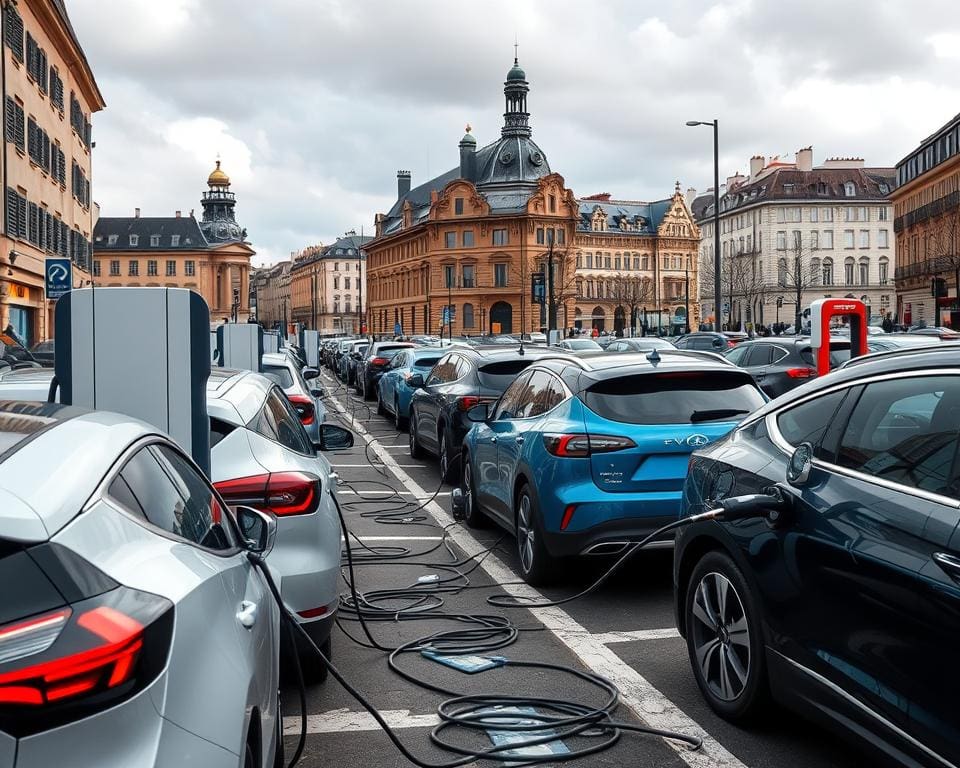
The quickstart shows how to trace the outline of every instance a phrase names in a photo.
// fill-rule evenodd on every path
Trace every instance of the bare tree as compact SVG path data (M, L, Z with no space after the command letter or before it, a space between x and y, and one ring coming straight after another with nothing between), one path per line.
M741 297L740 292L745 282L742 274L745 269L745 260L736 254L732 256L724 256L721 260L721 272L720 276L721 294L726 300L728 306L727 315L727 327L732 329L734 300ZM715 271L712 257L702 254L700 260L700 266L698 272L701 299L712 301ZM715 319L714 326L718 330L723 326L722 307L716 307L714 314Z
M639 277L635 275L621 272L614 277L612 298L616 306L622 306L626 310L624 322L634 329L637 325L638 311L642 306L653 303L655 298L653 280L648 277Z
M818 285L820 277L813 266L810 251L802 245L802 241L796 239L789 248L777 250L778 260L777 264L778 272L777 285L781 290L790 292L795 301L795 319L794 328L797 335L801 333L802 311L802 302L805 292Z
M746 309L746 321L755 323L757 315L757 305L762 303L770 288L758 266L758 252L750 251L735 255L732 260L731 276L736 296L740 299L741 303Z

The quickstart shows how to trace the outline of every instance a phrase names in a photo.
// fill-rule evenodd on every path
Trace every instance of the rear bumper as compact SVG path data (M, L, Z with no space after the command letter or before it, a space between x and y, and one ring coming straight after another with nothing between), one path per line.
M645 537L660 527L676 520L677 516L659 516L641 519L626 519L610 521L598 524L585 530L572 532L544 531L544 538L547 549L554 557L566 557L582 555L621 555L629 546ZM674 535L671 530L648 544L645 548L673 548Z

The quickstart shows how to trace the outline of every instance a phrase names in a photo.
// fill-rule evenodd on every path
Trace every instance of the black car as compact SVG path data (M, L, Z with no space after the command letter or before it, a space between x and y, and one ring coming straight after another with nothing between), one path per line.
M694 454L684 489L681 516L693 515L754 493L779 493L783 502L766 505L767 515L730 521L700 520L677 530L674 564L675 602L679 631L686 639L696 683L713 710L735 722L763 709L768 696L878 748L900 765L960 765L960 720L957 706L960 672L955 653L960 623L960 344L943 345L861 357L757 410L725 438Z
M665 349L670 350L675 349L674 344L665 339L657 337L634 337L616 339L607 346L605 352L610 353L641 352L648 352L654 349Z
M785 336L743 341L726 353L727 360L749 372L764 392L772 398L776 397L797 387L817 375L816 355L809 337L793 337ZM836 367L850 357L850 341L842 339L830 339L830 355L831 367Z
M530 346L508 349L498 345L473 349L459 348L443 356L424 381L417 373L407 383L416 389L411 400L409 427L409 442L411 457L420 458L427 452L439 456L441 476L444 482L455 482L459 479L461 464L459 460L460 447L472 424L466 416L468 410L479 403L496 401L517 375L536 360L561 354L554 350Z
M48 340L39 342L31 346L30 353L34 359L44 367L53 367L55 359L55 342L52 338Z
M722 353L734 347L739 343L748 339L748 334L740 332L694 332L685 335L676 340L675 345L677 349L687 349Z
M399 351L413 347L412 343L396 342L375 342L366 349L362 357L357 363L354 385L356 392L362 396L364 400L375 399L377 392L377 384L384 371L388 368L394 357Z

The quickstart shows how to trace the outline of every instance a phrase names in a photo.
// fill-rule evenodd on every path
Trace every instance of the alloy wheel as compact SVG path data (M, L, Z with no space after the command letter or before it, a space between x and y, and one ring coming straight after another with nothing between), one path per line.
M693 622L691 629L697 663L702 678L715 696L724 701L734 701L742 694L749 678L751 660L750 637L747 619L741 598L732 582L720 572L705 573L696 587L692 606Z
M469 460L464 462L463 474L464 486L464 506L465 518L468 520L472 519L473 513L473 507L474 501L473 494L472 471L471 465Z
M532 518L532 506L530 497L524 492L520 498L519 503L517 527L517 544L522 570L526 573L530 571L533 566L535 538L535 533Z

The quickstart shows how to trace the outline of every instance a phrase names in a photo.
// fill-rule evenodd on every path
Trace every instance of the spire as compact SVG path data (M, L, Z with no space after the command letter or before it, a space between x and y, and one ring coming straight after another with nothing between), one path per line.
M502 129L502 136L531 136L531 130L528 123L529 115L527 108L527 96L529 89L524 70L520 66L516 54L513 66L508 72L504 88L505 102L504 125ZM517 46L515 42L515 55L517 51Z

